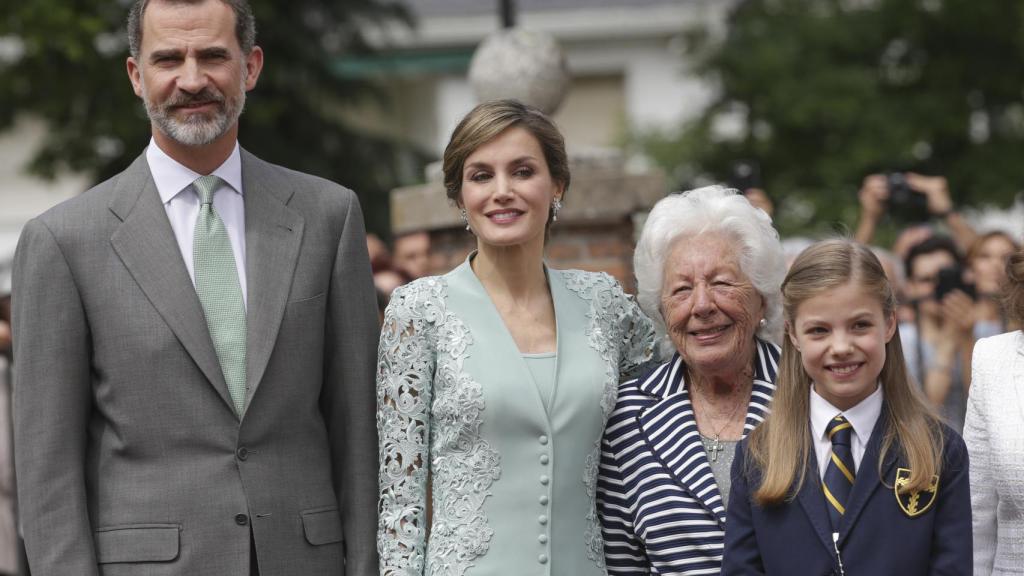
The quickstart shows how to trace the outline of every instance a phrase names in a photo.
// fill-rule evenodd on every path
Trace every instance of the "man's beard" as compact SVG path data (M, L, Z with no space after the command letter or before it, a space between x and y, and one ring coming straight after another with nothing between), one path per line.
M202 146L210 143L222 136L237 122L244 108L246 96L243 77L238 98L227 98L216 88L209 86L197 93L191 94L179 91L166 101L158 103L151 101L143 83L143 101L150 120L163 134L175 141L186 146ZM215 103L215 108L213 112L189 114L183 121L173 114L174 108L196 103Z

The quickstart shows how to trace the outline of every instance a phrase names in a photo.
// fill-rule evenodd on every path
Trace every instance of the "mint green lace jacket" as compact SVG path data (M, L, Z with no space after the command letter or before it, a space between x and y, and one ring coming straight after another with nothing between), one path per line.
M382 576L424 576L543 575L604 576L603 545L594 503L599 441L608 415L615 404L618 382L651 360L655 335L651 322L608 274L547 269L557 322L557 361L555 385L550 397L544 400L503 321L467 262L446 275L421 279L397 290L387 311L379 348L377 380L380 482L378 549Z

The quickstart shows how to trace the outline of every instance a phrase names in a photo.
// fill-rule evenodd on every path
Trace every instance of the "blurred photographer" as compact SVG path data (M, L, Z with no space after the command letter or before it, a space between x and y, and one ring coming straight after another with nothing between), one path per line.
M858 194L861 210L855 237L857 241L867 244L872 242L878 223L884 215L888 214L896 220L909 225L939 220L946 224L961 253L969 249L975 242L977 235L963 217L954 209L946 178L939 176L926 176L912 172L895 172L887 174L872 174L866 177Z
M925 394L952 427L959 432L963 427L971 370L971 358L974 343L975 307L975 287L966 282L960 255L954 242L946 236L934 235L912 247L907 256L905 266L906 273L905 294L915 313L913 321L901 322L899 330L909 371L921 384Z
M974 340L995 335L1019 328L1015 323L1009 320L1001 298L1002 291L1007 279L1007 264L1010 258L1019 248L1013 237L1003 231L990 231L980 236L967 252L966 261L967 275L976 288Z

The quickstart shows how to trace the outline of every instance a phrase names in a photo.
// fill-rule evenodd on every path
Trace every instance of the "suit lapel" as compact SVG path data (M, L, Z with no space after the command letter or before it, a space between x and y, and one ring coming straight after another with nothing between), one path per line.
M274 346L287 303L303 235L304 219L287 205L294 191L292 185L285 179L278 177L278 171L242 149L242 173L245 205L248 300L247 317L247 350L246 377L250 400L260 383Z
M840 536L838 544L841 546L872 496L881 484L877 463L879 459L882 439L886 431L885 421L886 415L884 407L871 433L859 467L856 472L856 476L839 529ZM831 535L832 530L821 486L821 476L812 453L808 467L807 475L799 493L798 498L813 527L827 549L834 554L834 546ZM881 468L882 477L887 477L889 472L895 464L896 459L891 450Z
M878 489L881 484L878 465L882 441L887 429L885 422L887 417L884 407L873 429L860 464L857 470L854 484L848 500L845 513L840 524L840 545L845 540L873 493ZM889 472L896 462L894 446L886 456L882 466L882 477L888 477Z
M814 531L818 536L823 546L828 550L831 555L835 556L831 524L825 502L825 498L821 486L821 475L818 470L816 460L813 453L808 458L807 468L803 482L797 495L797 499L805 513Z
M210 382L234 413L233 406L199 300L182 258L181 253L143 153L119 178L110 209L122 222L111 237L112 247L138 285Z
M664 467L670 471L676 482L718 520L719 527L724 529L726 520L724 505L701 439L685 380L685 366L678 353L666 369L657 371L639 386L641 390L660 399L640 411L637 416L639 427L651 451ZM748 405L744 435L764 418L767 404L772 392L778 353L772 345L757 341L751 401Z

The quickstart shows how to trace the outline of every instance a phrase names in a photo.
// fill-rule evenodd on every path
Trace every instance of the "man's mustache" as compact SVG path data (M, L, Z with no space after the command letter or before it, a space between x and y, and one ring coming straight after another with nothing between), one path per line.
M164 104L169 107L175 107L188 106L197 104L212 103L223 104L225 100L224 96L219 91L209 88L205 88L198 92L193 94L189 93L179 93Z

